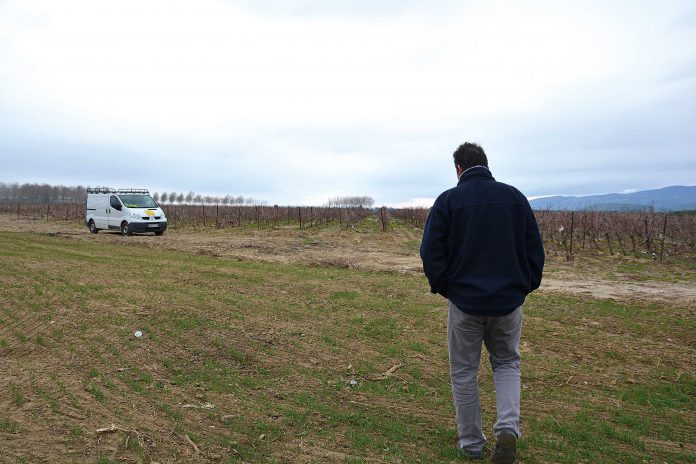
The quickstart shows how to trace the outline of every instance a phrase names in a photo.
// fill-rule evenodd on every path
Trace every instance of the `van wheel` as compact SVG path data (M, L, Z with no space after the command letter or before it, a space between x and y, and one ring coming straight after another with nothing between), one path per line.
M128 223L124 221L121 225L121 232L123 236L128 236L132 235L132 231L130 229Z
M88 224L89 229L92 234L96 234L98 233L98 229L97 229L95 224L93 220L90 220Z
M164 234L164 231L155 231L155 235L160 236Z

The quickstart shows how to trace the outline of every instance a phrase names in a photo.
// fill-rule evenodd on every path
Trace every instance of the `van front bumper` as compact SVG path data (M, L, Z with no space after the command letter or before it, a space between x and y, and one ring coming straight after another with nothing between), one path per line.
M131 232L137 233L150 232L164 232L167 228L167 222L131 222L128 224Z

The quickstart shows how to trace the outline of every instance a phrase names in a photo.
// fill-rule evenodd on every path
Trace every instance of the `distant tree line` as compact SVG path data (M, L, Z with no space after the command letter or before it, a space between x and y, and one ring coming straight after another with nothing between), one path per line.
M233 206L248 205L262 205L266 202L256 200L250 197L245 197L241 195L236 196L232 195L216 196L204 195L190 191L187 193L167 192L166 191L159 193L155 191L152 195L156 202L163 204L178 204L201 205L229 205Z
M88 188L81 185L75 186L53 185L42 183L8 183L0 182L0 201L4 203L21 204L73 204L86 202ZM199 205L206 204L235 205L259 205L264 203L248 197L228 195L222 196L216 196L202 195L191 191L186 194L173 192L155 192L152 196L157 202L171 204L195 204Z
M16 204L73 204L86 202L87 190L90 186L86 187L81 185L75 186L53 185L42 183L8 183L0 182L0 202ZM200 205L248 206L265 205L266 202L239 195L231 195L217 196L205 195L191 191L187 193L172 191L165 191L152 193L154 200L162 204ZM325 206L329 208L373 208L375 201L371 196L338 196L328 200Z
M24 183L24 184L0 182L0 200L4 203L39 204L59 204L82 203L86 201L87 191L85 187L81 186L70 186L33 183Z
M344 196L342 197L338 196L328 200L326 206L329 207L356 208L360 207L367 208L373 208L375 201L372 197L368 196Z

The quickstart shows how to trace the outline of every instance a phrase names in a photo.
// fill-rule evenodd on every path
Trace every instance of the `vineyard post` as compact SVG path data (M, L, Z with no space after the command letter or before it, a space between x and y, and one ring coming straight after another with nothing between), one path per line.
M66 224L69 220L69 208L70 210L69 206L71 205L67 204L66 205L66 214L65 218Z
M277 227L278 223L277 225L278 209L278 205L274 205L274 227Z
M623 241L622 243L620 232L617 232L616 237L617 235L617 240L619 244L619 246L621 250L622 255L626 256L626 252L623 245Z
M302 222L301 207L298 207L299 226L300 230L302 230Z
M313 222L313 207L310 206L310 228L314 225Z
M46 208L46 221L48 221L49 217L50 207L50 203L47 203Z
M665 239L666 235L666 230L667 224L668 214L665 214L663 226L663 228L661 240L661 246L660 250L659 261L661 262L663 258L664 246Z
M216 210L215 227L218 228L219 228L219 204L216 203Z
M341 208L339 207L337 207L338 212L339 224L339 230L342 230L342 225Z
M257 204L255 207L255 213L257 225L257 229L259 229L261 228L260 223L260 216L259 207Z
M205 204L202 205L203 219L203 226L205 229L206 225L206 219L205 208Z
M17 203L17 219L21 218L20 217L20 205L21 204Z
M646 252L649 253L651 252L651 240L648 227L648 223L647 218L644 218L645 236L645 242Z
M574 213L575 212L571 211L571 217L570 234L570 238L569 253L567 257L568 262L569 261L573 259L573 243L574 223Z

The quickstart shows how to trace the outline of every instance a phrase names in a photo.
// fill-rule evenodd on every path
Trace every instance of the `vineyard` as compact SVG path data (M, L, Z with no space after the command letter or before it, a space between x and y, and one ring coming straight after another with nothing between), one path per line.
M556 211L541 210L535 213L548 255L572 260L576 254L599 254L632 256L662 260L672 257L692 256L696 254L696 214L668 213L649 211L640 212ZM360 206L287 206L200 204L162 204L171 228L207 228L308 229L331 226L343 230L348 229L373 214L384 232L389 230L390 221L395 220L422 230L428 215L428 208L367 208ZM0 207L0 212L15 214L18 218L83 222L85 204L12 204L2 203Z
M535 213L547 252L556 255L562 254L566 259L571 260L575 253L590 251L612 255L616 254L649 257L660 261L670 256L691 256L695 253L696 239L696 214L678 214L658 213L650 211L642 212L599 212L595 211L575 212L537 211Z
M234 227L254 227L259 229L296 227L300 230L335 223L341 228L347 228L371 215L371 210L360 207L265 206L261 205L217 205L161 204L169 222L169 227L221 228ZM45 205L31 204L0 204L0 212L16 214L17 218L55 220L74 221L83 222L85 215L85 204L49 204Z
M624 256L651 257L658 260L671 256L692 256L696 251L696 214L676 214L648 211L641 212L559 211L539 210L535 214L547 253L553 256L563 256L568 260L572 260L575 254L593 252L612 255L619 254ZM422 228L427 218L428 208L405 208L389 212L393 217Z

